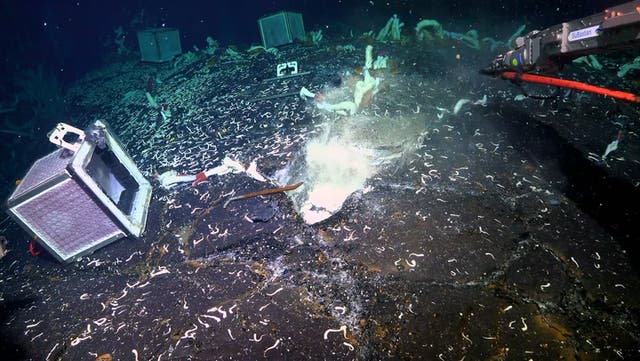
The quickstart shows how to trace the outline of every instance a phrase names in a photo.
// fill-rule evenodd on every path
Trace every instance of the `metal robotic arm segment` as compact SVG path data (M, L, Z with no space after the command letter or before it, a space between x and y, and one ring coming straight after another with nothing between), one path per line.
M640 0L636 0L619 5L590 16L556 25L540 31L536 30L532 31L526 35L516 38L513 45L514 49L497 56L488 67L482 70L483 74L497 75L505 71L527 72L532 71L550 73L559 71L563 65L580 56L627 49L640 46Z

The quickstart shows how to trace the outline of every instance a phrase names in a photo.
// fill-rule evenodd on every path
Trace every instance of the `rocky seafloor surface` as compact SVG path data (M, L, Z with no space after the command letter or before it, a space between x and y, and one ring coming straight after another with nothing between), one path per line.
M317 110L314 100L302 100L297 94L302 86L336 99L349 98L363 62L365 42L357 40L354 51L338 50L332 45L287 47L278 53L243 54L235 59L201 55L169 64L151 65L132 60L113 64L89 74L70 91L66 101L76 109L68 122L85 125L96 119L106 120L147 178L170 168L189 175L217 166L226 155L245 163L256 161L259 171L270 179L299 163L287 180L313 182L304 165L305 146L313 139L343 137L347 132L368 146L369 175L331 218L307 225L292 199L281 193L222 204L229 193L241 194L274 187L241 173L214 176L194 188L189 183L166 190L155 184L146 231L141 239L123 239L65 266L46 254L30 257L25 244L29 237L12 225L6 230L10 252L0 261L2 354L28 360L90 360L109 352L117 360L355 360L403 359L408 360L597 360L632 359L638 356L638 274L631 261L639 231L632 224L638 217L638 109L591 95L570 94L555 100L513 100L519 90L505 82L480 76L477 72L493 55L466 48L429 48L414 44L375 44L375 52L385 52L391 60L378 92L352 117ZM296 59L307 75L273 80L275 64ZM625 133L619 149L602 162L588 158L601 153L620 130ZM577 74L596 82L612 82L614 68L596 75ZM452 110L459 99L481 100L486 94L487 102L468 103L455 115ZM149 105L144 92L154 95L158 107Z

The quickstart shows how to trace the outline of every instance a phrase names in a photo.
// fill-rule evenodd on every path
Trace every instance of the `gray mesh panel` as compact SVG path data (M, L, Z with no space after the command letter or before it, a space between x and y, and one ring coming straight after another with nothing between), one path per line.
M73 180L69 179L40 194L15 208L16 212L27 225L36 233L42 235L42 240L64 259L71 257L85 250L93 247L121 231L79 186Z
M61 149L50 154L36 161L31 167L20 184L19 184L9 200L10 201L19 197L43 182L44 182L63 172L65 168L72 159L72 157L64 159L60 157Z

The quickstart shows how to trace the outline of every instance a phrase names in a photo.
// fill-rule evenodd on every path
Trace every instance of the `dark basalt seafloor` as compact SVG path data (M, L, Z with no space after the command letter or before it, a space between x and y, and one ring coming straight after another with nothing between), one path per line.
M638 283L636 252L639 189L638 108L589 94L566 94L555 100L513 100L519 90L510 84L476 74L493 56L472 49L376 44L373 52L386 51L393 65L384 74L383 86L357 117L370 118L371 123L416 121L423 128L414 134L415 147L380 168L332 217L313 225L305 224L287 195L278 194L235 201L223 209L221 195L246 193L273 187L242 174L215 176L194 188L187 183L165 191L155 183L146 232L140 240L122 239L66 266L47 255L29 256L26 245L27 235L11 226L9 253L0 261L2 358L7 359L50 360L91 360L106 352L118 360L531 360L599 360L634 359L640 349ZM257 158L259 172L270 177L302 155L305 143L321 133L321 124L350 122L350 118L322 112L295 94L303 87L324 92L346 87L364 61L364 43L355 41L356 51L338 51L329 43L317 47L291 46L276 54L262 53L234 60L210 59L203 55L179 64L146 65L134 60L112 64L85 77L66 97L76 111L66 122L83 126L98 118L107 121L147 177L170 168L189 175L216 166L227 154L247 163ZM296 59L309 75L271 81L277 63ZM624 124L621 146L602 163L589 159L589 153L601 154L620 128ZM589 75L580 69L564 74L603 84L614 82L615 69ZM148 106L144 91L150 77L157 102L171 111L171 119L163 120L158 110ZM480 99L486 94L487 106L467 104L458 114L444 113L436 107L452 109L459 98ZM615 85L634 91L631 84L619 83Z

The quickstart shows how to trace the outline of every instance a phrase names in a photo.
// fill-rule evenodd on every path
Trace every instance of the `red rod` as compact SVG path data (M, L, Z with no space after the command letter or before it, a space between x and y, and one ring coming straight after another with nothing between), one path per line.
M532 74L523 74L509 71L501 73L502 79L513 80L519 80L527 82L555 86L589 92L614 98L632 102L640 103L640 96L630 93L605 88L579 82Z

